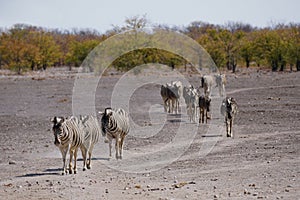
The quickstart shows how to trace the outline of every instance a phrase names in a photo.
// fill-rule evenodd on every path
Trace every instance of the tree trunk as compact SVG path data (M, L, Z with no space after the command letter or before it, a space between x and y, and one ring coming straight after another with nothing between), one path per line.
M271 63L272 71L277 71L278 67L278 62L273 60Z
M284 69L285 65L283 64L281 64L280 67L280 71L284 71Z
M248 59L246 59L246 67L249 68L250 64L250 60Z
M235 73L236 72L236 68L237 64L233 64L232 67L232 72Z
M300 60L297 60L296 63L296 67L297 71L300 71Z
M290 64L290 70L292 73L293 69L293 64Z

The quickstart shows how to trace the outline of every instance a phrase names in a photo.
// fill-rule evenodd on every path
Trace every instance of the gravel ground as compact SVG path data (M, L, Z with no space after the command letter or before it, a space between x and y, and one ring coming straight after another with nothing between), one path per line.
M226 95L234 97L238 101L239 110L234 123L234 138L225 138L223 119L217 114L219 97L213 95L213 104L212 119L206 124L189 123L184 110L185 106L181 106L181 114L165 114L163 110L159 84L155 83L144 84L135 88L128 101L131 120L131 131L124 141L124 160L108 159L108 145L101 140L94 149L92 169L83 172L81 154L79 157L77 174L61 175L62 158L58 149L53 143L54 139L51 129L50 118L54 116L72 116L72 95L76 74L53 69L51 72L45 72L23 76L0 76L0 132L1 136L0 173L0 199L294 199L300 199L300 85L299 72L287 73L289 72L275 73L267 71L259 71L239 72L235 74L227 73ZM95 105L98 111L110 106L113 98L117 99L112 105L127 99L123 94L111 92L120 87L125 91L130 90L130 85L119 84L123 76L119 75L108 75L101 78L96 90ZM196 75L188 75L189 81L196 86L200 78ZM160 74L163 80L176 79L176 77Z

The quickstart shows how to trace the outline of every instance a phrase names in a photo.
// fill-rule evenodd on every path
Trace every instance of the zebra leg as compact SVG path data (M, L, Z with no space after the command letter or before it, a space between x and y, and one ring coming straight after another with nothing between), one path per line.
M233 119L231 119L230 122L230 137L233 137L232 128L232 123Z
M226 118L226 131L227 137L230 137L230 133L229 124L230 123L228 118Z
M112 158L112 139L109 139L109 159Z
M81 149L83 160L83 171L87 170L86 169L87 161L87 156L86 158L87 151L85 147L81 147Z
M93 143L90 147L89 151L88 152L89 157L88 160L87 165L87 169L91 169L91 159L92 153L94 146L94 145Z
M179 112L179 99L176 99L176 103L175 101L176 105L176 114L180 113Z
M119 159L119 148L120 138L118 137L116 137L115 147L116 155L116 159Z
M120 159L122 159L123 155L122 156L123 152L123 147L125 135L124 134L121 138L120 145Z
M167 99L162 100L164 101L164 111L167 112L168 112L167 109Z
M70 149L69 154L70 154L69 165L69 173L72 174L73 173L72 166L72 162L74 151L73 149Z
M199 125L201 122L201 108L199 108Z
M78 148L76 148L74 152L74 174L78 173L77 172L77 156Z
M62 156L63 160L63 166L62 175L65 175L67 173L66 162L66 157L68 150L68 148L63 148L65 149L60 149L61 151Z

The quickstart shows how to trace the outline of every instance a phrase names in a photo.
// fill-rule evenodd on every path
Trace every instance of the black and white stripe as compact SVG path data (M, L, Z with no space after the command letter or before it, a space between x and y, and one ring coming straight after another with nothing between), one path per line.
M109 154L111 158L111 150L112 140L115 139L116 141L116 146L115 144L116 152L116 159L122 159L122 155L123 145L125 137L128 133L130 128L128 115L124 110L120 108L118 109L106 108L104 112L105 113L101 113L102 115L101 122L102 132L104 136L108 139L109 145Z
M221 114L225 116L226 131L227 137L233 137L232 127L233 125L233 121L235 116L238 111L238 107L235 99L231 97L226 97L223 101L221 107Z
M83 170L90 169L91 167L91 159L94 146L98 141L100 136L101 130L99 124L97 120L94 116L80 116L79 118L82 125L82 127L84 134L84 139L82 152L84 160L83 166ZM87 152L88 154L88 159L87 156Z
M63 161L63 170L62 174L68 173L66 165L66 156L69 150L70 155L69 166L69 173L72 174L74 169L74 173L77 173L77 156L78 148L83 146L82 145L84 140L84 134L80 125L78 118L74 117L68 118L70 119L66 119L63 117L54 117L54 118L50 120L54 123L52 129L54 134L55 140L54 144L60 149L62 155ZM72 161L74 155L74 167L72 170Z

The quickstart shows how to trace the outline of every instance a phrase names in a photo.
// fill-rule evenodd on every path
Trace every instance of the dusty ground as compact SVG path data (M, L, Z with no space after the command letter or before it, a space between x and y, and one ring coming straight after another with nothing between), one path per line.
M238 99L239 111L234 124L234 138L226 138L224 134L207 135L208 128L213 126L223 130L216 116L206 126L188 122L186 115L165 115L161 106L161 99L159 95L159 84L150 84L137 88L131 97L129 106L131 118L138 126L146 128L163 125L158 132L149 136L138 137L132 133L125 139L124 159L118 162L113 158L108 161L107 145L100 141L94 151L94 157L91 170L82 172L82 159L78 160L78 174L61 176L62 159L59 150L53 143L54 139L51 130L50 117L72 115L72 93L75 75L57 72L49 75L39 74L24 77L12 76L1 76L0 81L0 151L0 199L300 199L300 80L299 72L287 73L258 72L228 74L227 95ZM111 92L121 76L103 76L98 86L96 96L96 107L99 111L110 105ZM207 155L201 154L205 145L212 147ZM197 76L189 76L193 84L197 84ZM181 127L188 131L182 135L178 132ZM170 161L178 152L181 152L180 157ZM160 116L164 121L157 120L155 116ZM183 147L190 138L190 143ZM146 109L152 112L142 112Z

